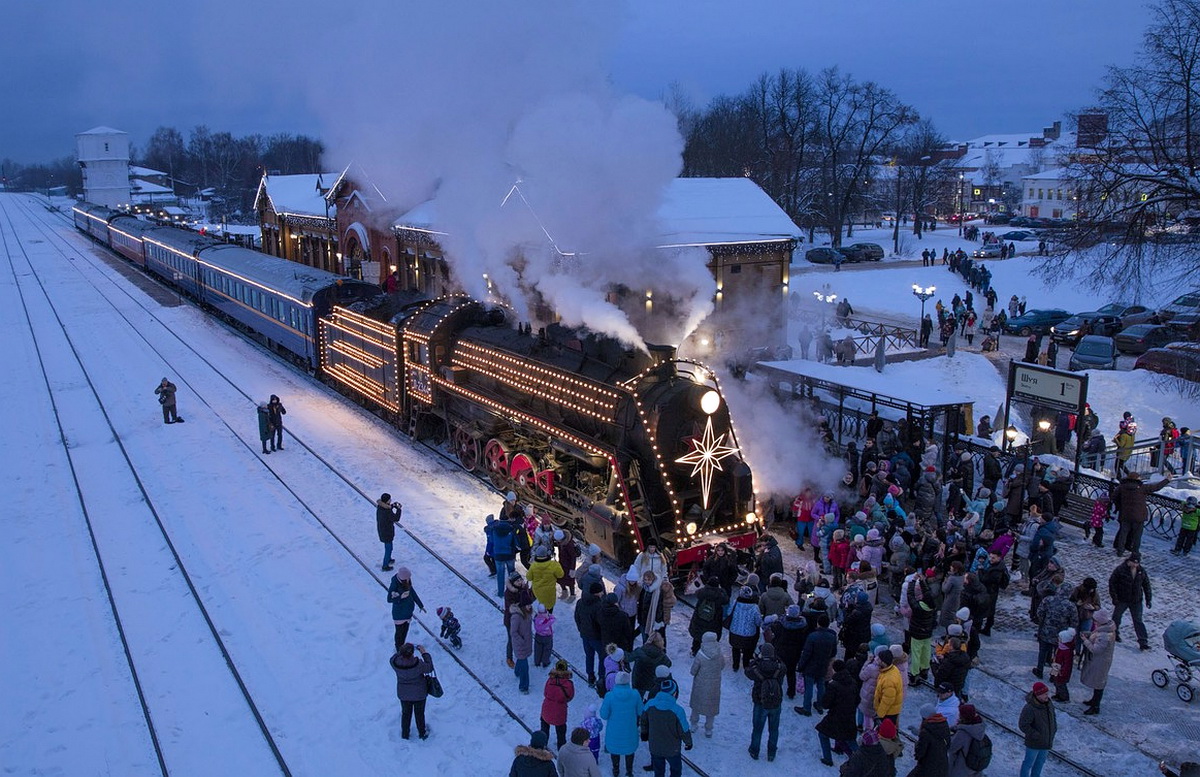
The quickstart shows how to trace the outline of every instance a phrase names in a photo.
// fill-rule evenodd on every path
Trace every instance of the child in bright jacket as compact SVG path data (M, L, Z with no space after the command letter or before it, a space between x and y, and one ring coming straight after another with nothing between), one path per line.
M1051 670L1052 672L1051 679L1055 688L1054 700L1061 702L1070 702L1068 685L1072 672L1075 646L1074 644L1076 633L1074 629L1068 628L1058 633L1058 642Z
M534 667L549 667L553 648L553 629L555 621L555 616L547 610L541 602L534 602L533 628L534 644Z
M1195 497L1188 497L1180 518L1180 529L1175 547L1170 551L1174 555L1181 555L1188 556L1194 545L1200 520L1200 501Z
M589 736L588 746L594 758L599 762L600 742L601 744L600 735L604 727L603 721L598 717L596 704L590 704L587 709L587 714L581 723L581 727L588 731Z
M846 572L849 568L850 562L850 544L845 535L845 530L838 529L833 532L833 538L829 550L828 559L833 569L834 581L834 590L840 589L843 584Z
M1109 516L1111 505L1108 493L1101 493L1094 502L1088 523L1084 526L1084 537L1092 536L1092 542L1095 547L1103 547L1103 540L1104 524Z

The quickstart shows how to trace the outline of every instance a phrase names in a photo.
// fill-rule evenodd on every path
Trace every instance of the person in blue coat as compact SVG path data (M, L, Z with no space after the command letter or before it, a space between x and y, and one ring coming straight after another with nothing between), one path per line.
M395 626L395 649L398 654L406 641L410 623L416 608L420 607L421 613L426 612L423 603L412 585L410 570L406 567L398 567L392 577L388 592L388 600L392 605L392 615Z
M489 577L495 577L497 573L494 557L494 551L493 532L489 531L489 527L495 522L495 518L494 514L488 514L485 520L485 538L486 536L485 550L483 558L485 564L489 571Z
M495 567L495 574L497 582L497 594L499 598L504 598L504 586L509 576L514 570L514 562L516 554L516 547L513 523L502 519L489 522L485 527L485 532L488 536Z
M643 710L643 705L640 695L631 687L631 675L627 672L619 672L616 677L615 685L605 696L598 715L606 721L605 732L605 750L611 755L613 775L619 773L620 759L624 757L626 775L632 775L634 756L639 746L639 733L638 720Z

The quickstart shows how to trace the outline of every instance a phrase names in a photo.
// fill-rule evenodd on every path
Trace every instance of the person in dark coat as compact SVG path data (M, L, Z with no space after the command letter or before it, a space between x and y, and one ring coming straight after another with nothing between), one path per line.
M599 583L592 583L588 590L582 594L574 609L574 619L583 644L588 685L594 685L602 664L604 645L601 636L597 616L602 603L600 595L603 591L603 585Z
M816 725L823 756L821 762L827 766L832 766L831 740L836 743L839 752L853 752L856 748L857 727L856 720L856 713L859 701L855 678L847 671L845 662L836 659L832 664L833 676L829 681L819 701L819 706L826 710L825 717Z
M729 601L729 593L721 588L718 576L705 576L705 583L696 594L695 608L689 624L689 633L692 638L691 655L695 655L699 649L702 636L707 632L714 632L720 640L723 624L725 607ZM703 617L707 613L711 613L711 617Z
M829 627L830 620L826 614L821 614L816 617L816 628L808 637L803 648L797 670L804 678L804 692L803 705L794 708L800 715L811 716L811 704L815 693L818 702L825 687L825 681L830 663L836 654L837 646L837 636Z
M429 732L425 717L425 709L428 692L427 688L426 675L432 672L434 668L430 655L423 646L404 643L392 657L390 663L397 677L397 696L401 703L401 737L406 740L410 738L412 718L415 714L417 731L420 740L427 739ZM419 651L420 658L415 657Z
M1135 552L1122 562L1112 573L1109 580L1109 592L1113 607L1113 620L1116 631L1116 641L1120 641L1120 625L1123 614L1128 610L1133 621L1140 649L1144 651L1150 649L1147 632L1143 620L1143 601L1146 608L1150 608L1152 603L1152 592L1150 580L1146 571L1141 565L1141 555Z
M702 579L707 583L710 579L715 578L719 587L724 591L727 597L732 594L732 590L739 576L739 572L736 557L727 544L723 543L716 546L704 562L702 569Z
M766 534L758 544L755 557L755 567L760 580L760 593L764 590L773 573L782 575L784 571L782 556L777 540L773 534Z
M949 770L949 759L948 754L952 733L945 717L936 711L933 705L927 705L921 709L922 721L914 751L915 766L910 775L922 777L947 777Z
M425 609L422 601L412 585L410 571L405 567L398 567L391 580L388 591L388 600L392 606L392 616L395 626L395 650L399 652L406 641L410 623L416 608L420 609L423 614Z
M1021 777L1040 777L1045 762L1053 746L1057 728L1056 717L1048 686L1041 682L1035 682L1031 691L1026 697L1026 702L1019 716L1018 727L1024 736L1026 752L1021 768Z
M395 528L402 514L402 505L398 502L393 502L390 493L383 493L376 503L377 534L384 548L384 555L381 570L390 571L393 567L392 557Z
M849 607L844 616L839 634L839 640L844 648L844 656L847 660L858 651L860 645L867 643L871 640L871 621L873 610L869 595L866 591L860 591L853 605Z
M287 412L280 399L277 395L271 394L269 402L267 406L271 433L271 450L283 450L283 417Z
M660 681L655 672L659 666L671 667L672 662L663 647L661 635L654 631L648 640L638 648L627 654L631 665L631 686L640 693L645 700L651 691Z
M634 628L629 618L619 606L619 597L614 592L605 595L596 616L597 624L599 628L601 641L603 645L614 644L626 651L633 651Z
M154 392L157 396L162 410L164 424L168 424L185 421L177 415L176 395L177 391L177 387L164 376L161 382L156 388Z
M548 735L540 730L532 733L529 746L516 746L515 751L515 756L510 768L509 777L559 777L554 761L555 757L553 753L547 749L548 741Z
M1119 527L1114 543L1114 547L1118 553L1139 551L1143 529L1148 517L1147 496L1161 489L1168 484L1170 480L1164 479L1153 485L1144 483L1138 472L1127 472L1113 492L1113 505L1117 511Z
M787 698L794 699L796 692L797 667L809 632L808 625L798 605L790 605L786 608L784 616L773 630L772 644L778 657L783 663L785 667L787 686Z
M752 691L753 715L751 740L749 751L752 758L757 760L760 753L762 734L764 725L768 730L767 761L774 761L778 749L779 723L783 693L782 686L785 670L783 663L776 657L773 645L765 644L760 647L758 656L748 659L744 674L753 682Z
M272 434L270 425L269 412L266 403L260 403L257 408L257 412L258 430L263 454L268 455L272 451L268 447L268 443L272 438Z
M840 773L842 777L896 777L895 759L886 752L881 745L879 733L873 729L868 729L862 734L862 746L853 751L849 759L843 765Z

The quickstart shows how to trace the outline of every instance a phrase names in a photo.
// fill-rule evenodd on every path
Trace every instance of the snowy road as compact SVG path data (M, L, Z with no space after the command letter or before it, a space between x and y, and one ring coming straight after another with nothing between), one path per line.
M0 195L0 204L45 280L132 460L250 689L293 774L357 774L403 766L446 775L502 772L526 733L505 708L536 728L545 670L533 670L530 696L521 696L503 658L503 638L493 585L481 564L483 514L496 511L500 497L453 465L401 439L395 430L187 306L162 308L100 258L106 252L22 198ZM2 574L4 612L15 612L30 635L51 635L54 650L34 651L28 643L4 642L3 688L14 688L16 704L6 705L0 760L20 771L72 772L81 759L109 763L109 773L153 773L154 757L104 595L47 398L30 345L30 354L0 379L5 428L32 444L9 456L23 553ZM392 637L371 503L385 489L404 502L404 531L397 535L398 562L409 566L428 611L417 620L435 628L434 608L451 603L464 625L460 667L417 625L409 639L430 646L448 695L428 703L432 738L428 743L400 742L393 676L387 664ZM689 756L710 775L765 772L775 766L748 761L750 682L740 675L728 677L714 739L700 738ZM288 408L286 450L263 458L259 452L254 405L277 393ZM812 723L784 709L780 761L814 766L820 755ZM686 609L679 608L668 641L685 704L690 687ZM151 390L164 373L178 384L183 425L163 426ZM583 662L569 604L559 606L556 648L579 667ZM250 758L265 748L245 738L244 748L223 733L210 743L244 752L223 756ZM596 695L579 681L569 721L577 724ZM129 577L151 591L170 569L146 562L150 570ZM210 771L208 761L182 751L172 771ZM96 474L85 481L115 499L121 483ZM15 296L10 270L0 267L2 303ZM81 624L93 635L87 649L73 649ZM122 516L146 509L133 498L114 511ZM190 729L171 735L205 741L205 729ZM8 332L16 331L12 303L3 307ZM184 689L208 681L204 674L185 677ZM905 712L906 724L916 721L916 694ZM1047 777L1075 773L1052 762ZM1010 767L1015 755L997 753L997 766ZM1015 716L1017 693L1002 715ZM188 607L186 591L170 612ZM111 456L105 457L109 472L120 472ZM253 766L238 773L272 773Z

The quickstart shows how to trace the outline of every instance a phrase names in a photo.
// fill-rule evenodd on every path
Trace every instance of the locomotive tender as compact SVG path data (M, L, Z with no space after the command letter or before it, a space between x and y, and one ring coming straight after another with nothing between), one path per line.
M74 209L75 226L136 264L267 341L411 435L446 441L464 469L488 478L498 489L518 491L520 497L625 565L649 543L673 552L678 570L702 561L712 541L727 540L748 549L759 529L750 470L742 458L727 406L713 372L698 362L676 358L670 347L650 346L647 351L630 349L611 339L551 324L535 333L529 325L513 325L509 311L462 296L427 299L404 293L384 295L380 288L172 227L160 227L108 208L82 204Z

